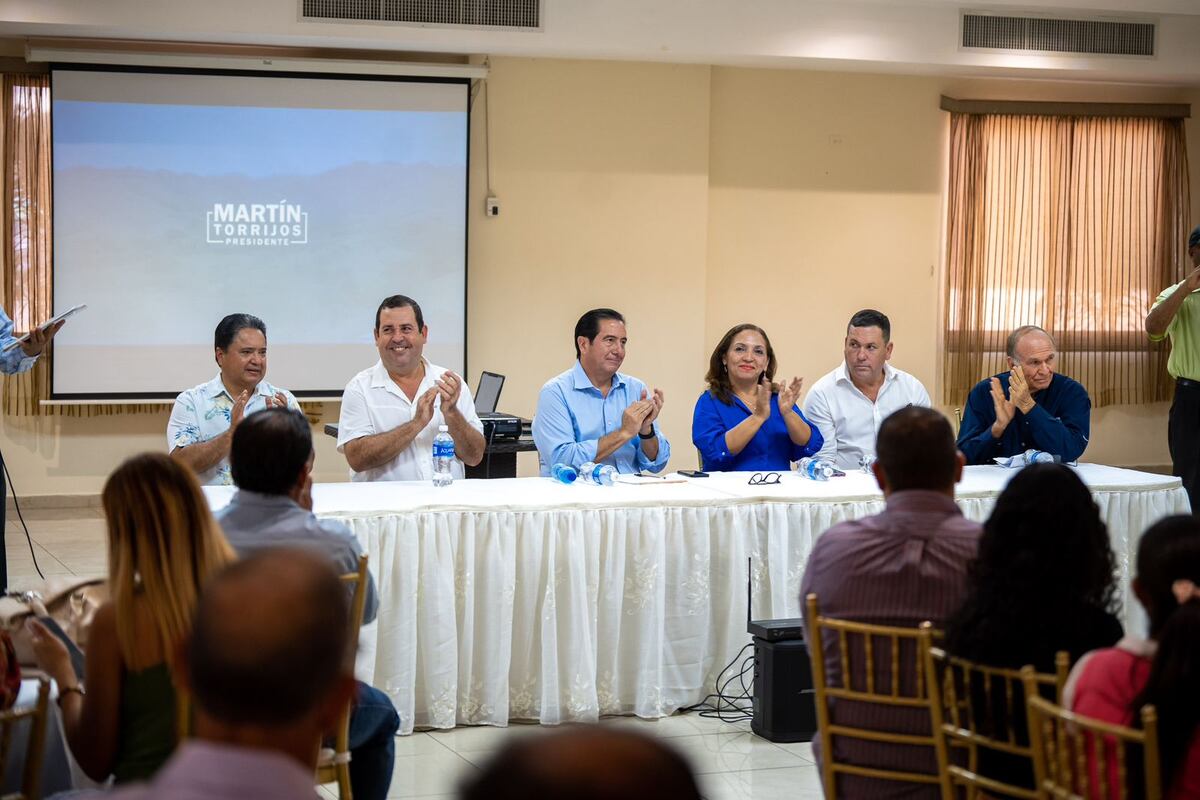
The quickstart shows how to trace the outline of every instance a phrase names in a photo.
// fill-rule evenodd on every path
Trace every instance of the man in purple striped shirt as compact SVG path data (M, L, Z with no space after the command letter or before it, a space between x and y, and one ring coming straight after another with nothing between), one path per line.
M801 607L808 593L817 594L821 616L894 626L915 627L927 620L940 629L966 596L968 562L975 557L981 526L964 518L954 501L954 486L961 478L965 458L956 450L954 434L944 415L927 408L910 406L893 413L882 423L877 437L874 473L886 499L886 509L876 516L840 523L821 535L811 554L801 583ZM832 741L838 762L937 774L933 749L837 738ZM831 703L831 722L900 733L929 734L932 726L927 712L854 702ZM837 796L847 798L940 798L939 787L840 775ZM842 684L836 637L825 637L826 671L832 686ZM908 668L899 680L908 694L916 683L916 652L902 647L901 664ZM876 662L891 655L877 652L888 646L881 642L876 648ZM864 687L863 676L855 675L855 688ZM820 742L814 742L814 752L820 764Z

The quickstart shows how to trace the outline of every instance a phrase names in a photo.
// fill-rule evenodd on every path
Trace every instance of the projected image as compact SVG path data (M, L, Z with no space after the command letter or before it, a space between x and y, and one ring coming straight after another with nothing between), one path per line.
M262 316L269 330L269 381L296 391L336 391L377 358L370 335L375 307L386 294L407 293L421 302L430 328L429 359L462 370L465 292L466 86L391 82L180 75L116 75L117 90L103 84L104 73L54 74L55 308L89 304L56 339L54 394L173 393L213 377L212 330L222 315L242 311ZM131 102L138 80L150 81L151 102ZM222 95L228 90L238 103L222 105Z

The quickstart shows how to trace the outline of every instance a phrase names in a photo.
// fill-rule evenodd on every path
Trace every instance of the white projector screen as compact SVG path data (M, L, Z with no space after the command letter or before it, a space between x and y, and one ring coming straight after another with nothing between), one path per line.
M375 309L385 296L402 293L420 302L428 329L427 358L462 373L465 363L467 139L469 86L468 82L55 68L52 74L54 241L54 310L85 302L89 308L71 318L54 342L52 386L55 399L167 398L214 376L213 330L223 315L240 311L262 317L268 330L268 381L302 396L339 395L349 379L377 359L371 334Z

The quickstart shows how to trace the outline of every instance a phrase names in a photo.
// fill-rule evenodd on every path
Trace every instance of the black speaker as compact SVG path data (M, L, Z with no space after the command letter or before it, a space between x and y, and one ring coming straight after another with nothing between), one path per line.
M801 639L771 641L754 636L753 716L751 726L753 733L774 742L800 742L811 741L817 733L816 713L811 666L806 642Z

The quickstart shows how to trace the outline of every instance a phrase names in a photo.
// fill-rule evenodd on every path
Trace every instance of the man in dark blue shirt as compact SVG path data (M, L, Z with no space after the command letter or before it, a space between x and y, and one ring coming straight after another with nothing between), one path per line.
M993 458L1013 456L1034 448L1058 456L1065 462L1076 461L1086 449L1090 427L1090 400L1084 387L1070 378L1055 373L1057 351L1053 339L1038 326L1022 326L1007 338L1007 352L1010 371L981 381L970 392L957 443L969 464L991 464Z

